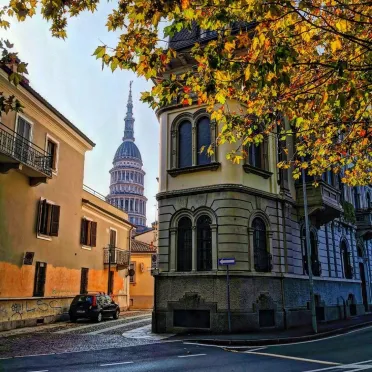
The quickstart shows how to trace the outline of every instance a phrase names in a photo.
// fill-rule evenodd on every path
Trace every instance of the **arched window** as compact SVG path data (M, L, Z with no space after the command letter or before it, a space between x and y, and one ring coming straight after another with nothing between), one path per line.
M202 117L197 123L197 165L209 164L211 161L211 159L207 152L208 147L211 145L211 138L210 121L208 117ZM203 146L204 148L202 152L200 151Z
M211 220L209 216L203 215L198 218L197 223L197 271L207 271L212 270L212 241Z
M192 225L191 220L187 217L183 217L179 220L178 225L177 250L177 271L192 271Z
M317 243L317 239L316 235L314 231L310 230L310 248L311 246L310 253L311 264L312 274L315 276L320 276L321 274L321 265L318 258ZM306 237L306 233L305 226L303 229L302 236L304 243L304 260L303 260L305 272L308 274L308 270L307 257L308 246Z
M371 197L369 191L366 196L367 205L367 209L372 208L371 201Z
M178 156L179 162L178 163L179 168L187 167L192 165L192 127L190 121L182 121L179 126L179 136L178 140L179 144L179 151Z
M271 256L268 251L267 246L267 239L266 226L264 221L260 218L256 217L252 222L253 236L254 261L255 266L255 270L261 272L267 272L271 271Z
M353 277L353 269L351 263L350 257L350 253L348 252L347 245L344 239L341 242L340 249L343 263L344 277L348 279L352 279Z

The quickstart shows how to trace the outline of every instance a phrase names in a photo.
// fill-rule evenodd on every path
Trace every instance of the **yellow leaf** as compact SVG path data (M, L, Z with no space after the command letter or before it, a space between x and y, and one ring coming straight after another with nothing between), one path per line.
M248 66L245 70L245 79L246 81L249 80L251 75L250 66Z
M331 42L331 48L333 53L335 53L337 50L342 48L342 46L341 42L339 38L336 38L335 40Z
M228 50L226 51L231 52L235 47L235 41L231 41L233 42L226 42L224 46L225 50Z

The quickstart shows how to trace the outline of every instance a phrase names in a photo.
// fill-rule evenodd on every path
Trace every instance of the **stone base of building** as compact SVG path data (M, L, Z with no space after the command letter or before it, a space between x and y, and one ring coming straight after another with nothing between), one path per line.
M300 278L288 278L268 276L251 276L234 274L230 278L231 331L235 333L273 329L285 329L311 325L311 315L309 301L309 293L308 280ZM200 276L156 276L156 304L153 314L153 333L175 333L192 332L221 333L228 332L228 320L226 286L226 277L214 274ZM314 291L316 295L316 308L318 322L326 322L361 314L365 312L361 297L360 283L353 281L336 281L323 279L314 281Z

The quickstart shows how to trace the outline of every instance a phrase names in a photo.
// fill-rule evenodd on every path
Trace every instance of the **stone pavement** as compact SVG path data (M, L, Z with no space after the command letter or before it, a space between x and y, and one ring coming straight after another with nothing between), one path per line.
M105 320L100 323L92 322L88 320L80 320L76 323L66 322L61 322L33 327L24 328L8 331L0 332L0 359L30 355L53 354L84 351L133 346L158 342L156 339L139 339L122 337L122 333L151 324L151 311L133 312L123 312L118 320Z
M198 334L183 336L182 339L192 342L225 346L255 346L279 344L298 342L317 339L338 334L346 333L350 330L368 326L372 326L372 312L364 315L352 317L348 319L335 321L327 323L318 323L318 333L314 334L311 327L294 328L294 329L276 331L272 330L267 330L258 332L210 335Z

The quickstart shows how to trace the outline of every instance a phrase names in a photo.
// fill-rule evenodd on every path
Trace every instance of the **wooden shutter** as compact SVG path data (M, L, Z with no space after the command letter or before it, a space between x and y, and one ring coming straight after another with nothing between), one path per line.
M50 236L58 236L59 227L60 211L60 206L56 205L52 205L51 223L50 230Z
M38 207L37 224L36 229L37 233L41 233L42 219L43 211L45 211L46 205L46 200L40 200L39 203Z
M97 222L91 222L91 244L89 244L93 247L96 247L96 243L97 229Z
M82 219L81 222L81 226L80 239L80 243L84 245L85 243L86 245L86 233L85 235L86 229L86 225L87 221L84 219Z

